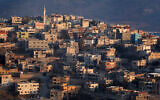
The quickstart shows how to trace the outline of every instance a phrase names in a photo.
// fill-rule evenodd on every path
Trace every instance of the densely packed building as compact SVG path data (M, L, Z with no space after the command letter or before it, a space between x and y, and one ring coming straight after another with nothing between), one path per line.
M101 21L97 21L92 19L86 19L82 16L66 15L56 14L46 15L46 9L44 9L44 16L30 17L19 17L13 16L8 19L1 19L0 28L0 86L1 90L7 91L8 95L13 95L15 99L32 99L51 100L98 100L121 100L159 100L160 96L160 67L159 69L160 50L159 46L160 36L158 33L144 32L146 31L133 29L130 25L113 25L107 24Z

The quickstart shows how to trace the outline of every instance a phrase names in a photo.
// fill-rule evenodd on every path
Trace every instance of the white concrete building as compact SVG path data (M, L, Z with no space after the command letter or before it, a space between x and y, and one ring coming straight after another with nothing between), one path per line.
M11 16L13 17L11 17L12 23L13 24L21 24L22 22L22 17Z
M89 22L91 22L87 19L83 19L82 22L82 27L86 28L89 27Z
M0 81L2 86L9 86L13 81L12 76L10 75L1 75L0 77Z
M28 40L27 45L27 49L33 49L36 50L34 49L38 50L36 49L40 50L44 50L49 49L48 41L44 40L32 39L30 40Z
M21 83L17 83L17 91L18 91L20 95L24 95L33 94L38 94L39 92L39 83L27 82L19 82Z

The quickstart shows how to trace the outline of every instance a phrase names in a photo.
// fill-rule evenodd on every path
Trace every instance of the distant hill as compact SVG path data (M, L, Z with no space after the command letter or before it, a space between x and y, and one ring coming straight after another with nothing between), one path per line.
M159 20L160 22L160 0L0 0L0 17L8 17L13 15L22 16L27 16L25 15L33 16L42 15L43 6L44 2L46 4L47 12L49 15L52 11L53 13L68 14L81 15L90 18L96 19L103 20L109 23L121 23L130 24L134 27L142 29L149 31L160 31L159 25L160 26Z

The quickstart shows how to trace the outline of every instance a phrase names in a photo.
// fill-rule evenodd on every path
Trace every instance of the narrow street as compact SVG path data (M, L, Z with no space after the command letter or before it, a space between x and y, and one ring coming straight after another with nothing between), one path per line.
M49 94L49 88L48 90L49 84L49 80L48 76L44 76L40 78L42 79L41 80L42 82L40 86L40 98L48 98Z

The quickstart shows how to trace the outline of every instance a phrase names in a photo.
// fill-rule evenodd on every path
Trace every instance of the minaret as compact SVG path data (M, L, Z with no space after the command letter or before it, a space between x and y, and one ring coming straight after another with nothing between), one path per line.
M44 26L46 23L46 9L44 4L44 8L43 15L44 13L43 20Z

